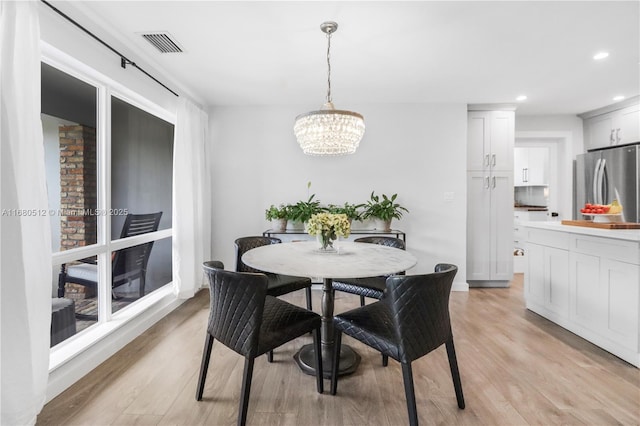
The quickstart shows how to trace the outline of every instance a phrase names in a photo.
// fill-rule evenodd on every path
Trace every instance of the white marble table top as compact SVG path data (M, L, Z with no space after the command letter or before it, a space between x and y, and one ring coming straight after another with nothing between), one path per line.
M253 268L272 273L318 278L354 278L387 275L407 270L416 265L417 259L410 253L404 250L368 243L358 243L341 241L334 243L338 251L334 253L323 253L319 251L317 242L297 242L268 245L249 250L242 257L242 261Z

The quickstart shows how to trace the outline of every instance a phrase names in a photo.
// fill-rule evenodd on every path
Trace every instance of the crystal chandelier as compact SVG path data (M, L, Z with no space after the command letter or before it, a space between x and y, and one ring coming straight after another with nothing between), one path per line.
M337 29L338 25L334 22L325 22L319 27L327 36L328 43L327 54L328 78L327 101L320 110L310 112L297 116L294 125L294 133L304 153L310 155L332 156L350 154L355 152L362 138L365 131L364 117L356 112L335 109L331 97L331 73L330 56L331 36Z

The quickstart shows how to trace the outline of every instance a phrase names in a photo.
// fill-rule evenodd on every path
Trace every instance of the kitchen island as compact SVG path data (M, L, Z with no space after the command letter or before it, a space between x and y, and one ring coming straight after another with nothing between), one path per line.
M527 263L524 280L524 296L527 308L593 343L635 366L640 368L640 349L639 345L640 319L640 230L615 230L563 225L558 222L526 222L524 226L526 239Z

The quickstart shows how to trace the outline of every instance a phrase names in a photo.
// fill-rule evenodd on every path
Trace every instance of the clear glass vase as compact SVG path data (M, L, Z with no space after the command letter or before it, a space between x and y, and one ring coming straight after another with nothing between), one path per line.
M333 246L333 244L334 240L330 238L329 234L321 233L316 236L317 241L319 245L319 250L325 252L332 252L336 250Z

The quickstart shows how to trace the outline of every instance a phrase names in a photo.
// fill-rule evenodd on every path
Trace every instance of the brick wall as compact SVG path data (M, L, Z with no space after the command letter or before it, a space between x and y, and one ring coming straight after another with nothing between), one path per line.
M97 186L96 137L95 128L78 125L59 127L60 159L60 174L61 198L60 203L61 217L61 250L84 246L96 243L97 229L97 216L93 214L86 214L88 209L95 211L97 207Z

